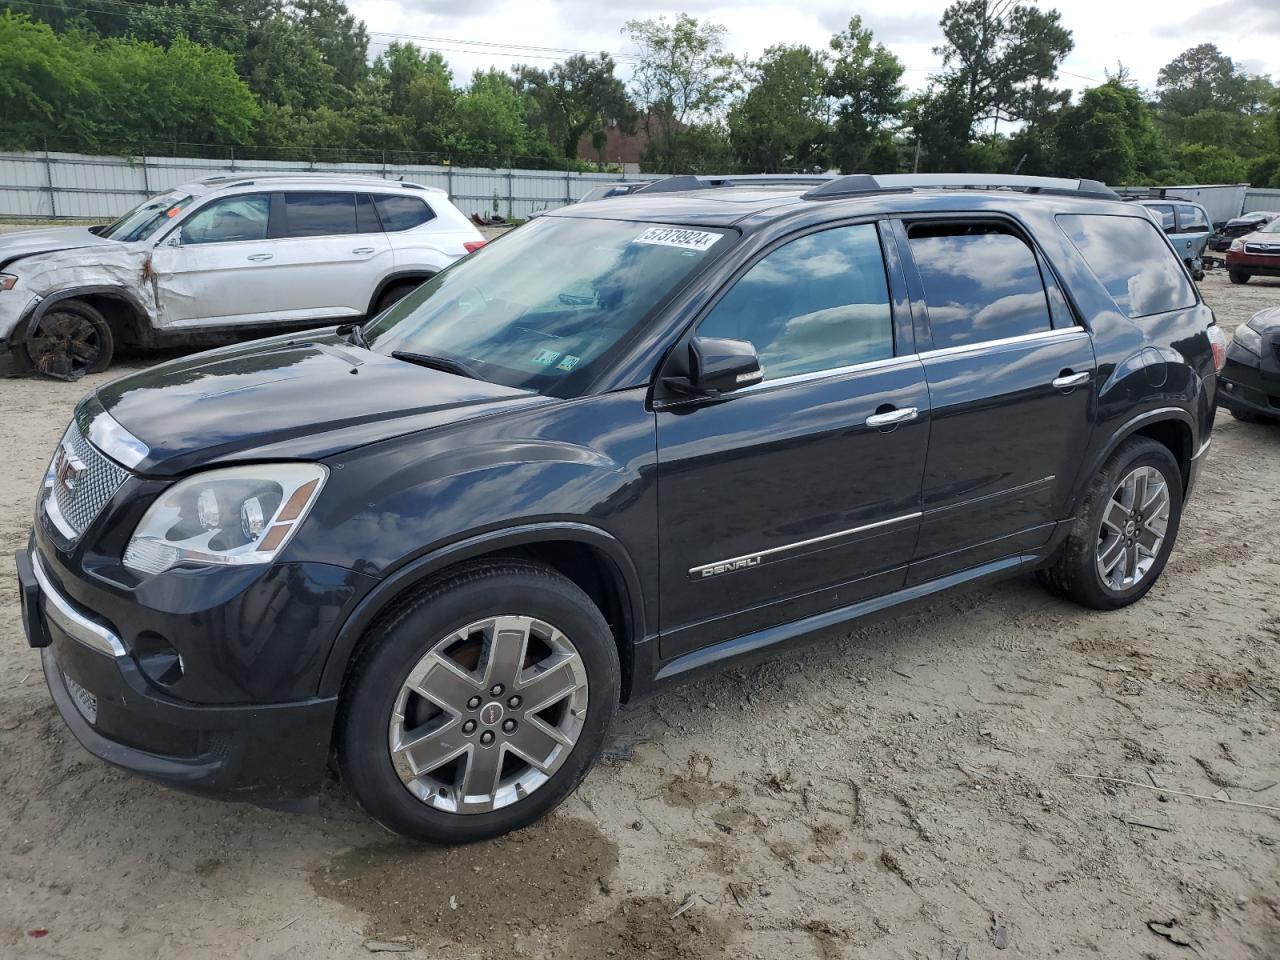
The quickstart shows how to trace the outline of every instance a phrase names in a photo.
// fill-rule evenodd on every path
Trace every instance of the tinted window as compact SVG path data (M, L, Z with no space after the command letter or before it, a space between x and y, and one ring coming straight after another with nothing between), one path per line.
M357 233L374 233L381 232L381 226L371 197L367 194L357 194Z
M289 237L301 237L339 235L357 233L357 228L354 195L349 193L291 193L284 193Z
M1196 294L1181 264L1156 227L1147 218L1100 215L1058 215L1058 222L1117 305L1130 317L1140 317L1193 306Z
M245 196L235 196L217 200L196 211L181 227L181 239L184 244L195 244L266 240L270 210L270 198L266 195Z
M918 225L910 229L910 248L923 284L934 348L953 347L1046 331L1051 327L1047 298L1036 257L1023 240L991 225Z
M421 197L409 195L382 195L374 197L384 230L391 232L407 230L427 222L434 218L435 214Z
M1178 205L1177 210L1180 232L1204 232L1212 229L1203 211L1199 207L1191 205Z
M700 324L698 335L750 341L756 346L766 380L890 357L893 353L891 314L884 265L875 225L867 224L829 230L797 239L773 251L743 275Z
M1173 205L1149 205L1147 208L1153 215L1157 221L1166 232L1173 232L1175 229L1175 217Z

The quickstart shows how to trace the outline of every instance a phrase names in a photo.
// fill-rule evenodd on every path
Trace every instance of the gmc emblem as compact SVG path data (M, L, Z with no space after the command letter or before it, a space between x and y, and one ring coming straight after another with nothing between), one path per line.
M81 475L87 469L85 464L63 445L59 449L54 465L54 471L55 481L68 496L72 496Z

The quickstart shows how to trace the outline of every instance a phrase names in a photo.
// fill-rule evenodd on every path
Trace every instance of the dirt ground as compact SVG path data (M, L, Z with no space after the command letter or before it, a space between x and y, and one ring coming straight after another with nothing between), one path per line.
M1280 427L1244 425L1220 413L1212 452L1165 576L1140 605L1105 615L1052 599L1027 577L867 628L833 632L769 662L683 687L623 713L609 757L555 816L513 837L464 849L432 850L398 842L371 825L333 788L316 815L287 814L187 797L116 771L92 759L60 724L22 635L14 590L0 588L0 958L361 958L381 949L434 960L657 958L848 960L1024 958L1280 958L1280 521ZM38 478L76 400L105 376L82 383L0 380L0 582L13 583L12 552L24 543ZM1233 287L1213 272L1203 288L1227 328L1280 299L1280 281Z

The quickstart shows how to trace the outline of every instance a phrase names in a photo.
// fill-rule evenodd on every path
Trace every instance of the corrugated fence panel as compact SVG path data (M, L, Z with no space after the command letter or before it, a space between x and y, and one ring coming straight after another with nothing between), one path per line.
M520 218L578 200L597 185L625 179L622 175L612 174L365 163L322 163L166 157L116 157L55 153L0 154L0 217L113 219L149 197L189 182L215 176L246 176L298 172L359 174L405 180L446 190L463 213Z

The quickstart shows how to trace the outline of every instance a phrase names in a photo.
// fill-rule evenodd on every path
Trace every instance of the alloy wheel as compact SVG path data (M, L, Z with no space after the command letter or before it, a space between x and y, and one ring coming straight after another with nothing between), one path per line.
M389 724L389 745L394 768L405 788L422 802L441 812L470 814L488 812L518 802L545 784L565 762L577 741L587 715L588 685L584 661L570 640L552 624L529 616L497 616L476 621L435 642L407 675L396 698Z
M32 363L37 372L55 377L72 378L80 376L94 368L101 358L103 346L99 331L90 319L77 313L66 311L55 311L44 317L28 339L27 350Z
M1114 591L1127 590L1143 580L1153 567L1164 543L1172 506L1168 484L1158 470L1149 466L1139 466L1124 476L1114 489L1105 507L1099 532L1096 559L1098 573L1104 585Z

